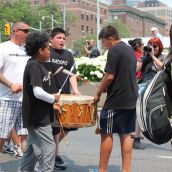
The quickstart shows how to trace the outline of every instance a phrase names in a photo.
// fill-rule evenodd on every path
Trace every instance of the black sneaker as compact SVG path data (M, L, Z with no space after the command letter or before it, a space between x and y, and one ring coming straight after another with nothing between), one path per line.
M56 156L55 161L55 166L54 167L55 169L64 170L66 169L66 162L65 164L63 160L60 156Z
M136 149L144 150L146 148L141 144L140 139L141 138L135 138L133 144L133 148Z

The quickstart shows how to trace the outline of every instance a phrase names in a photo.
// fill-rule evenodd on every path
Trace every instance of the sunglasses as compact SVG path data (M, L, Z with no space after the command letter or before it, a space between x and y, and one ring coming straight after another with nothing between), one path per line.
M17 29L25 33L29 33L29 29Z
M152 45L152 46L154 49L158 47L158 45L154 45L156 44Z

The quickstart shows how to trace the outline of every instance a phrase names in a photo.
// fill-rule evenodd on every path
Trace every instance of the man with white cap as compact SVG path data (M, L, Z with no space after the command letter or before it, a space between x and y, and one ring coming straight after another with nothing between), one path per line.
M159 32L157 27L152 27L151 30L153 38L154 37L158 37L162 42L162 36Z

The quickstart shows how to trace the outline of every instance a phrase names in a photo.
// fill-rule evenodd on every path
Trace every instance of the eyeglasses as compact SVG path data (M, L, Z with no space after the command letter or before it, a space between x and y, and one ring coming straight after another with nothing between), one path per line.
M17 29L25 33L29 33L29 29Z

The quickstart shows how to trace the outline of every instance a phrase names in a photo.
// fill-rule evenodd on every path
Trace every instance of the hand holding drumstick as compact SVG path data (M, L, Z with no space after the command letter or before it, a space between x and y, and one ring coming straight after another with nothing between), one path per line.
M58 102L60 98L60 94L59 93L55 93L57 94L54 94L55 99L55 103L53 105L53 108L55 112L56 118L57 120L57 114L58 116L61 112L60 106L57 105L56 102Z

